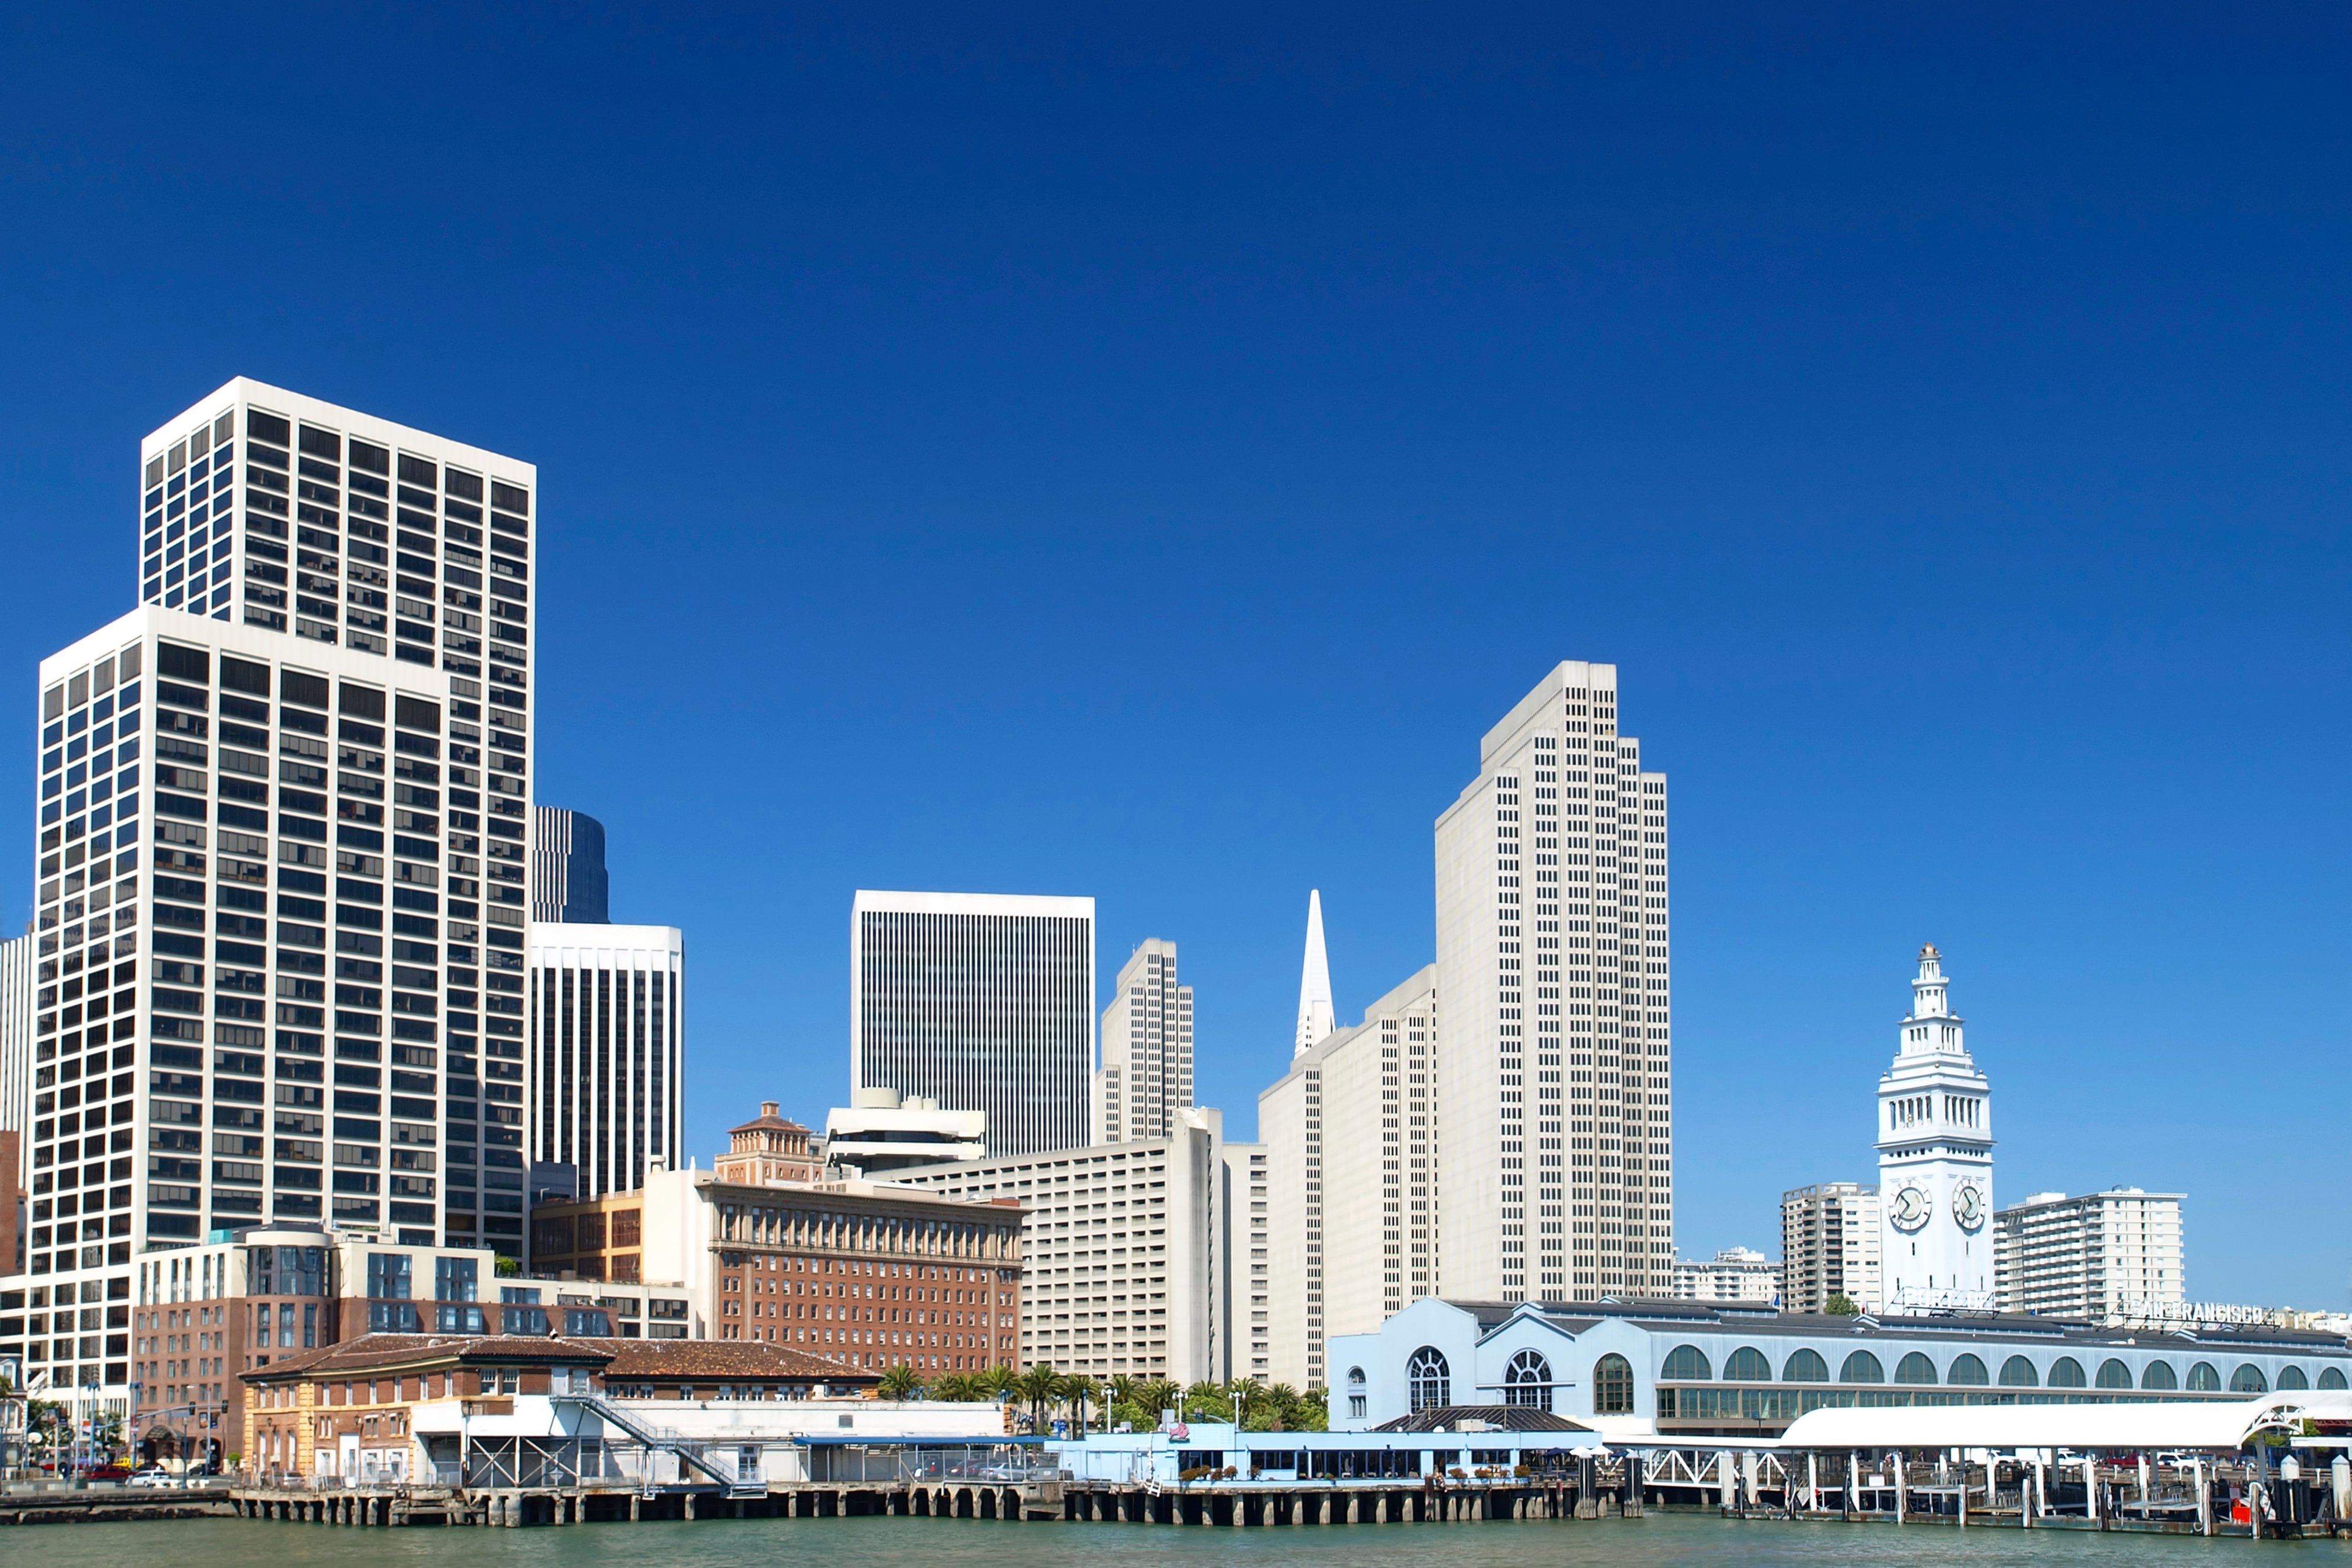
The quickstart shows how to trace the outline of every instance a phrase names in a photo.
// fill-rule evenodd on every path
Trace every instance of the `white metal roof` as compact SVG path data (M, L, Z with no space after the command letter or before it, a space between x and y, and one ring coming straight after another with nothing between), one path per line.
M1830 1449L2037 1448L2238 1451L2250 1432L2289 1417L2352 1420L2352 1394L2330 1391L2265 1396L2249 1399L2063 1405L1933 1406L1819 1409L1800 1416L1778 1441L1781 1448Z

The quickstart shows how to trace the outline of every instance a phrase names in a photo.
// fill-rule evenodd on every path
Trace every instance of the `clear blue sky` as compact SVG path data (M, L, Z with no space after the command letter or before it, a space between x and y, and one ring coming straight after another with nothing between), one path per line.
M541 791L608 823L616 917L684 925L692 961L691 1145L706 1155L761 1095L814 1120L845 1085L848 905L857 885L1095 894L1104 980L1143 936L1174 938L1198 997L1203 1094L1246 1127L1288 1050L1307 889L1322 888L1343 1019L1430 956L1432 821L1475 770L1478 735L1559 658L1616 662L1625 725L1672 779L1680 1244L1774 1248L1783 1186L1871 1175L1872 1096L1920 942L1941 945L1995 1096L2000 1197L2123 1182L2189 1192L2189 1289L2201 1298L2346 1306L2346 631L2348 42L2340 10L1859 6L1758 25L1748 7L1678 10L1637 34L1621 13L1234 12L730 11L256 5L13 8L0 34L0 518L11 582L0 633L29 714L35 659L132 603L136 440L227 376L247 373L537 461L544 482L539 725ZM0 820L30 820L31 726L0 789ZM0 885L21 918L27 840L9 837Z

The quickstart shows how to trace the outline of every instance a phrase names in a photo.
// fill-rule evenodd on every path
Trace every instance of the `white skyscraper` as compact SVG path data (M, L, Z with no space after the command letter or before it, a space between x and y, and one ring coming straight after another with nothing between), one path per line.
M944 1109L985 1111L991 1153L999 1158L1087 1146L1095 1113L1094 902L1092 898L860 891L853 901L851 1087L886 1088L934 1100Z
M2186 1301L2181 1210L2184 1195L2121 1187L2071 1198L2061 1193L2038 1193L1994 1216L1997 1285L2001 1311L2098 1321L2161 1321L2182 1313Z
M1336 1019L1318 891L1311 889L1295 1043L1294 1055L1303 1054L1336 1028Z
M1881 1247L1885 1311L1895 1312L1945 1308L1990 1309L1996 1301L1996 1257L1990 1228L1993 1197L1989 1084L1964 1046L1963 1020L1952 1012L1939 954L1931 944L1920 951L1912 1013L1902 1021L1900 1051L1878 1086L1879 1189L1883 1216Z
M650 1164L673 1168L680 1162L684 1066L683 933L670 926L580 923L534 923L530 927L529 1088L502 1062L488 1063L485 1115L501 1121L520 1114L528 1121L530 1159L576 1166L580 1199L641 1188Z
M1112 1144L1173 1136L1178 1113L1193 1106L1193 996L1192 988L1177 984L1177 945L1153 937L1139 946L1118 973L1114 998L1101 1015L1097 1126L1093 1143Z
M378 1228L389 1244L522 1247L521 1216L484 1211L484 1186L521 1183L521 1128L481 1125L481 1074L483 995L522 1001L530 674L529 593L536 471L529 465L257 382L236 380L150 435L142 447L143 605L41 663L36 839L37 971L29 1270L58 1300L127 1301L134 1254L272 1219ZM51 1382L112 1387L127 1378L127 1336L106 1333L47 1345Z
M1479 775L1436 823L1439 1194L1444 1239L1441 1293L1454 1300L1591 1299L1600 1294L1665 1296L1672 1287L1671 1073L1665 777L1641 769L1638 740L1618 734L1614 665L1562 663L1483 737Z
M1387 1317L1435 1291L1442 1249L1436 1166L1443 1133L1436 1109L1437 998L1433 967L1426 967L1368 1007L1360 1025L1328 1032L1258 1098L1258 1125L1267 1159L1270 1208L1272 1380L1299 1387L1327 1385L1326 1345L1333 1335L1375 1333Z
M1834 1297L1842 1296L1863 1312L1878 1312L1882 1297L1880 1246L1882 1223L1877 1190L1856 1183L1823 1183L1785 1192L1781 1201L1783 1308L1791 1312L1825 1312Z

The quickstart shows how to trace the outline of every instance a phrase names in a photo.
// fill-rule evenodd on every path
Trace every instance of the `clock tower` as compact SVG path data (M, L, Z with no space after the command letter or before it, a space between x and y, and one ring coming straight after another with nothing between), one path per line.
M1899 1051L1877 1087L1884 1312L1897 1313L1942 1310L1990 1311L1996 1303L1992 1211L1993 1195L1989 1083L1963 1045L1963 1020L1952 1012L1939 954L1932 944L1920 951L1911 1014L1902 1021Z

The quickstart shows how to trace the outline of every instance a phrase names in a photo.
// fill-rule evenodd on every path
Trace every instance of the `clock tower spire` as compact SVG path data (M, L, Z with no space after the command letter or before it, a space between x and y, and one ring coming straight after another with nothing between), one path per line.
M1937 948L1929 944L1920 950L1911 1014L1902 1020L1899 1051L1877 1088L1884 1310L1895 1313L1945 1310L1987 1311L1995 1305L1990 1088L1964 1045L1962 1019L1950 1009L1948 986Z

